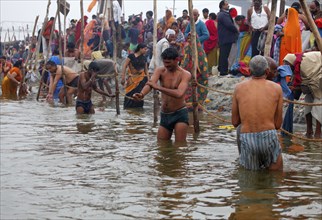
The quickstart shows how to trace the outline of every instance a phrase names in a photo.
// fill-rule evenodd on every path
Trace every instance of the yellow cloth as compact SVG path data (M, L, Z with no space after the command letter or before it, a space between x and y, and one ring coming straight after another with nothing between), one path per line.
M134 89L139 85L142 80L146 77L145 72L143 69L139 74L133 74L129 73L129 77L128 77L126 86L125 91L127 93L131 92Z

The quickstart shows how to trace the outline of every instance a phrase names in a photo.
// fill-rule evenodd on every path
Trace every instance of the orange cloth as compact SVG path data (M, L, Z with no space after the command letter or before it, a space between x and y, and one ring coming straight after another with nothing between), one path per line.
M88 41L91 39L92 39L95 27L97 23L98 22L94 19L87 24L84 30L84 41L83 46L84 56L87 58L91 56L92 50L91 46L88 45Z
M97 2L97 0L92 0L92 1L88 7L87 11L90 12L91 12L91 11L96 4Z
M284 35L281 40L280 50L279 65L283 65L283 60L285 56L289 53L301 53L302 51L302 46L301 33L298 15L298 12L293 8L289 8L288 10L288 14L287 21L284 27L283 31Z
M2 96L6 98L13 98L11 99L17 98L17 89L18 85L12 80L8 78L8 75L11 74L16 73L15 79L20 82L21 82L22 78L22 74L21 70L17 67L13 67L4 78L2 82Z

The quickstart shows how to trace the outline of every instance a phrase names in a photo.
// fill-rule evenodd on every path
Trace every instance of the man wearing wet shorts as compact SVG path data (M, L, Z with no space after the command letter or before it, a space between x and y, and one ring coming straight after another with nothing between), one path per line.
M282 123L283 96L281 86L273 82L265 79L268 73L269 75L269 68L267 60L262 55L258 55L253 57L249 64L250 70L252 75L251 79L244 81L236 85L233 97L232 110L232 123L237 129L237 139L240 156L239 160L241 165L247 169L252 170L259 170L264 169L277 170L282 169L283 166L282 153L276 130L280 128Z
M170 140L174 130L175 136L175 142L185 142L188 129L188 112L186 108L185 98L185 94L188 88L189 83L191 79L191 74L187 71L178 66L179 56L178 51L173 48L167 48L162 52L161 56L164 66L156 68L150 80L144 86L140 93L133 94L133 98L136 100L141 100L153 89L161 92L161 120L157 136L158 140Z
M182 108L174 112L172 112L166 113L161 111L161 115L160 126L162 126L171 132L173 132L174 129L176 124L180 122L182 123L186 123L188 126L189 124L188 109L185 107Z

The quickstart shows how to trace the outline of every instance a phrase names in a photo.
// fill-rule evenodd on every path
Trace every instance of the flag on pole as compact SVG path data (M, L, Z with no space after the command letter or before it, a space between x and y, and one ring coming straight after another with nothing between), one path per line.
M92 0L92 1L88 7L87 11L90 12L91 12L91 11L96 4L97 2L97 0Z

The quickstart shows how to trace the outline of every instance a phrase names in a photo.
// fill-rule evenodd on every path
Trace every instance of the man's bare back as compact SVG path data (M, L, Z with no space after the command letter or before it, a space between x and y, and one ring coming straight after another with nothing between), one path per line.
M281 86L273 82L269 81L264 78L253 78L251 79L236 85L233 102L233 122L234 126L238 125L242 122L241 133L251 133L264 131L266 130L279 129L281 125L282 121L282 106L283 102L282 91Z
M79 75L79 74L75 72L75 71L70 68L66 66L64 66L64 72L66 83L67 84L69 83ZM61 65L57 65L57 68L56 75L60 76L58 75L62 76L62 67Z

